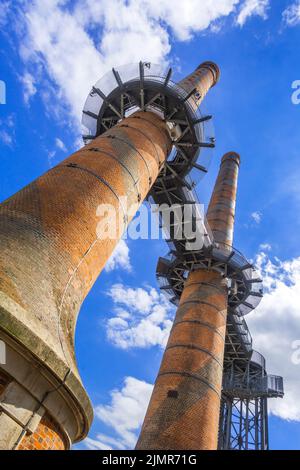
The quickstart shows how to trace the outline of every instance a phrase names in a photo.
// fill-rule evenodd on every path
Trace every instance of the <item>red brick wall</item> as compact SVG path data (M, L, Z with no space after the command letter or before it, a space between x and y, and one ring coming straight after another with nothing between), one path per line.
M232 245L235 214L235 207L237 191L237 184L240 160L239 155L234 152L229 152L223 156L219 172L210 201L207 213L207 220L214 236L215 241L221 244L225 244L225 249Z
M136 449L165 450L213 450L217 448L217 443L222 377L224 347L227 307L227 291L220 273L211 271L199 270L190 273L181 297L180 303L152 395Z
M17 450L65 450L69 448L68 442L62 430L58 424L50 417L47 413L41 420L36 430L33 434L28 434L24 437L19 445Z
M105 265L122 233L115 233L116 237L108 238L97 238L97 227L102 218L97 215L97 207L102 204L110 204L123 223L121 230L125 230L128 223L148 193L171 149L171 143L166 124L153 112L137 112L71 156L5 201L0 206L1 227L0 248L1 255L0 278L0 289L42 323L58 346L63 342L63 350L67 362L71 361L74 355L73 336L77 314L82 303L102 269ZM128 196L127 207L119 199ZM57 329L57 318L60 318L61 330Z

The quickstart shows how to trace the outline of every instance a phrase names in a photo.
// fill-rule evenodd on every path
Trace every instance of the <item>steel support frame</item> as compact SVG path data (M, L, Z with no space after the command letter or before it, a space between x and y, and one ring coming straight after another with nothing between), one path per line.
M269 450L268 426L267 397L244 398L242 399L228 396L224 392L222 396L220 416L218 450Z

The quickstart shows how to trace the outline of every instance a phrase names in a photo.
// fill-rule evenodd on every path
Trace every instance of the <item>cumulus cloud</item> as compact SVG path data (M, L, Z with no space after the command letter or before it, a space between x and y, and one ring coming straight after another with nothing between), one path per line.
M267 16L267 12L269 7L270 1L271 0L245 0L241 7L238 15L236 21L240 26L243 26L247 20L248 19L253 16L259 16L266 20Z
M28 104L31 98L31 97L35 95L37 91L37 89L35 85L35 78L29 72L25 72L24 75L20 76L19 79L23 86L23 94L25 103Z
M167 341L172 324L174 310L167 298L155 289L150 287L144 288L133 288L119 284L114 284L108 293L114 303L114 316L107 321L107 336L110 341L118 347L125 349L136 347L144 348L157 345L164 347Z
M219 31L216 21L234 14L241 0L175 0L171 2L164 0L154 2L150 0L115 0L108 2L96 2L92 0L77 0L71 5L65 0L25 0L20 3L22 7L16 29L20 37L20 53L27 67L35 72L38 67L40 88L44 77L40 74L41 66L57 87L53 90L47 83L47 90L59 96L55 101L64 111L67 107L78 123L86 97L94 83L108 70L113 66L146 60L156 63L168 63L173 38L182 41L190 39L196 34L209 28L215 32ZM238 21L242 26L248 17L254 14L264 16L267 2L262 0L247 0L238 15Z
M259 245L259 249L262 251L270 251L272 250L272 246L268 243L263 243Z
M300 376L299 372L300 362L300 257L289 260L283 261L275 257L271 258L269 252L270 246L265 243L268 253L261 251L256 258L256 265L264 280L265 295L259 306L247 319L253 337L254 347L266 356L268 372L284 376L285 395L283 399L270 399L269 404L269 412L283 419L300 421L300 406L298 398L300 387ZM88 438L85 443L89 449L114 449L133 448L137 438L137 432L142 422L153 386L132 377L127 377L121 390L112 390L111 395L111 404L96 407L96 417L112 428L116 435L112 436L98 434L95 439ZM138 318L147 318L153 311L153 305L158 305L160 295L153 289L134 289L126 287L120 284L116 284L111 288L110 294L120 310L115 319L121 323L126 318L125 322L138 312ZM129 339L125 334L125 342ZM130 338L129 344L133 345Z
M120 240L119 242L105 266L105 271L110 272L118 268L120 268L128 272L131 272L132 270L129 253L129 248L125 241L124 240Z
M56 147L64 152L68 151L67 150L65 145L61 139L60 138L56 138L55 141Z
M300 1L296 1L287 7L284 11L282 15L284 23L288 26L294 26L300 23Z
M67 152L67 149L64 143L59 137L55 138L55 148L50 150L47 150L48 160L49 166L52 167L54 163L57 156L57 149L58 149L63 152Z
M15 142L15 135L16 123L15 116L12 112L12 114L10 114L3 120L0 119L0 142L9 147L13 147L13 146Z
M98 434L95 439L89 438L85 439L84 444L90 449L100 450L119 449L130 449L134 448L137 438L137 432L143 421L153 388L153 385L137 379L133 377L125 377L123 387L119 389L112 390L110 394L111 398L110 404L96 406L95 411L95 417L112 429L114 436L102 434Z
M13 143L13 139L11 135L5 130L1 130L0 133L0 140L4 145L11 146Z
M251 217L256 224L260 224L262 217L262 213L258 211L256 211L251 213Z
M235 11L235 7L239 2L239 0L205 0L200 2L197 0L189 0L185 1L177 0L171 2L164 0L157 2L150 0L141 0L141 4L145 6L149 17L157 21L161 20L170 27L173 33L178 40L187 40L192 38L195 33L205 30L214 23L214 21L230 14Z
M283 399L272 399L269 403L269 411L275 415L288 420L300 420L300 404L298 399L300 387L300 363L297 359L297 349L300 345L300 257L285 261L275 258L271 258L269 254L262 252L257 256L256 263L264 280L265 295L258 307L247 319L254 343L254 348L263 353L267 360L267 368L270 373L284 376L285 395Z
M10 2L8 1L2 1L0 5L0 26L4 26L7 23L9 11L10 9Z

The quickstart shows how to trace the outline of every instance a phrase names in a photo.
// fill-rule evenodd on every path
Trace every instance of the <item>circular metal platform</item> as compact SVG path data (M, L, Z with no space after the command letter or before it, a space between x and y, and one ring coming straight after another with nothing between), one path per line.
M141 62L113 69L97 82L88 96L84 107L82 121L84 142L88 144L96 137L110 129L123 119L137 110L157 112L167 123L173 143L173 148L150 193L156 203L162 202L164 196L169 203L186 200L181 191L188 190L194 196L193 187L200 174L205 175L211 156L211 150L216 145L211 124L212 115L202 115L196 103L199 98L195 90L189 93L171 80L172 70L149 62ZM229 281L229 306L239 315L245 315L257 306L262 297L262 283L252 265L235 248L221 249L213 241L200 252L181 250L180 243L171 241L175 249L169 258L160 258L157 270L157 276L163 290L169 294L173 303L178 304L188 272L199 268L219 270ZM198 177L193 176L194 171L198 172ZM193 200L197 201L196 194Z
M262 281L254 268L239 251L232 247L225 249L219 247L215 244L210 247L197 252L193 251L187 251L180 254L171 252L167 258L159 258L156 275L161 288L168 296L171 302L178 305L184 286L186 280L190 271L201 269L208 269L220 272L229 281L228 298L228 305L232 310L240 316L244 316L257 307L263 296Z
M162 170L160 175L165 181L172 180L183 181L185 176L189 174L193 177L193 171L197 170L197 175L193 179L194 185L206 172L211 159L211 151L215 146L215 141L211 119L212 115L202 115L200 109L196 107L197 92L189 93L171 80L172 69L167 70L160 66L147 62L137 63L113 69L95 84L88 96L84 107L82 119L83 139L86 144L116 125L122 119L139 110L156 112L166 121L173 141L173 148Z

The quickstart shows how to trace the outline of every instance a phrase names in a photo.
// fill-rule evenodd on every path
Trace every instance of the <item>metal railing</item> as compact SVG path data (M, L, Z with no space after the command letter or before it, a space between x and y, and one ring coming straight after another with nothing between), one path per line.
M265 358L262 354L257 351L253 350L251 358L251 362L258 365L264 372L266 369L266 362Z
M283 396L284 394L283 379L283 377L275 375L268 375L262 378L264 389L268 390L269 394L273 393L277 396Z
M279 376L273 375L267 375L263 377L249 378L245 377L242 381L240 377L234 377L229 373L224 375L223 380L223 390L225 393L229 393L237 397L241 395L243 396L246 395L250 398L257 396L278 397L282 397L284 394L283 382L283 378Z
M243 344L252 346L252 337L251 335L244 317L238 315L234 313L231 314L234 324L234 326L237 332L241 338Z

